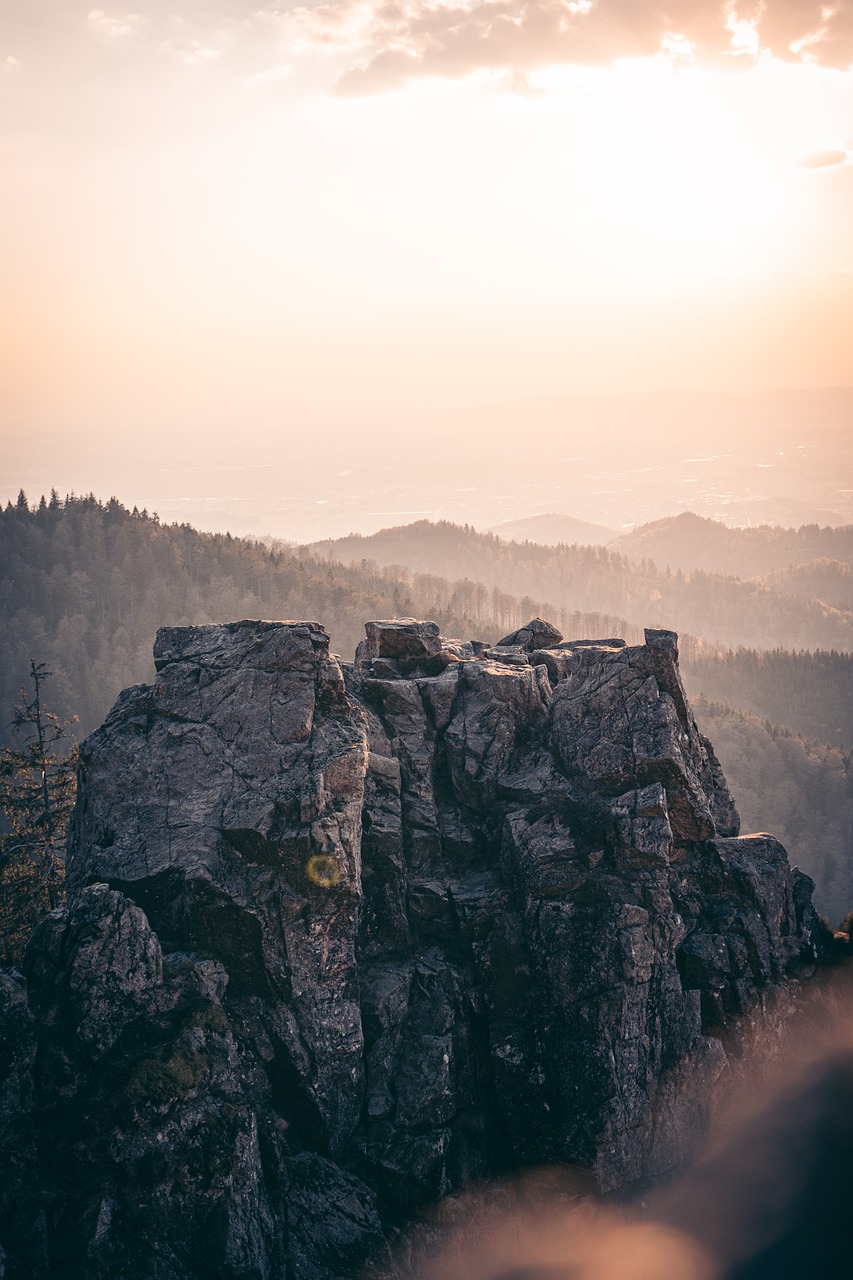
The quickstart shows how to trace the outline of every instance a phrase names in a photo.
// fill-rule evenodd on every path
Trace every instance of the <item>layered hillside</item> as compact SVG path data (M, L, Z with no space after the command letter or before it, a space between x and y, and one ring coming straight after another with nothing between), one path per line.
M787 584L701 570L683 571L675 563L641 556L635 545L630 555L600 546L547 546L509 541L448 522L420 522L386 529L367 537L353 536L312 544L307 553L349 565L372 560L385 565L406 565L410 571L470 579L490 590L532 596L553 606L552 611L598 609L636 624L669 627L700 638L716 647L853 649L853 610L785 589ZM714 526L728 536L749 532ZM701 525L715 523L694 518Z
M45 689L49 707L65 717L78 716L81 736L100 724L122 687L152 678L151 650L158 626L221 622L233 617L322 617L334 651L350 658L363 632L363 618L407 614L434 618L444 632L494 640L539 612L569 637L620 635L632 643L642 639L642 629L603 609L619 563L621 599L642 619L670 627L677 614L653 595L661 582L678 590L678 577L646 579L641 571L597 548L576 549L566 558L543 547L519 547L451 525L425 526L446 574L454 570L460 553L471 572L485 570L476 557L487 551L494 585L363 560L347 565L296 549L201 533L185 525L162 525L156 517L88 496L62 500L55 496L34 508L19 506L0 511L0 740L9 737L12 704L34 657L53 673ZM853 901L849 784L839 800L839 771L853 777L848 761L838 759L838 748L849 741L853 714L849 653L768 651L720 652L681 634L684 669L690 691L773 722L762 729L731 713L721 746L725 768L738 794L755 795L761 804L748 806L762 827L783 835L792 858L816 880L818 907L837 923ZM774 724L825 743L825 748L777 751ZM509 593L514 554L521 556L517 596ZM775 647L772 616L759 610L758 617ZM749 600L758 607L769 593L752 584ZM756 760L774 760L755 786ZM719 615L733 625L743 619L737 609ZM808 814L826 814L826 820L809 822ZM548 605L561 592L567 603ZM530 595L535 581L542 596Z
M823 561L839 566L839 573L853 561L853 526L823 527L815 524L784 528L764 524L748 528L731 528L718 521L687 512L648 523L611 540L609 547L635 561L652 560L661 567L679 568L688 572L697 570L745 579L767 575L779 575L779 582L784 584L787 571ZM825 599L822 582L816 581L809 590L796 593ZM828 575L830 591L837 587L835 579Z
M0 1241L7 1280L343 1279L382 1252L387 1231L442 1195L474 1180L553 1160L583 1165L602 1189L615 1189L673 1168L693 1149L751 1031L776 1032L823 945L806 878L790 868L783 848L769 835L739 837L736 808L710 743L699 733L679 677L675 635L653 630L638 647L615 640L568 643L538 618L496 646L444 640L434 622L371 622L354 664L340 664L318 624L254 622L161 630L155 643L156 681L127 689L84 749L68 859L69 904L42 924L27 949L24 975L0 980L4 1037Z
M92 496L60 498L56 494L36 507L10 506L0 512L0 738L7 734L7 709L27 676L31 657L43 662L54 675L50 685L50 705L66 717L78 716L83 735L99 725L123 686L150 678L152 645L159 626L223 622L235 617L323 617L336 652L350 658L363 634L364 618L414 613L434 618L448 634L472 634L493 641L537 611L550 616L546 601L489 590L474 581L451 582L446 575L411 573L404 567L379 568L375 563L341 564L278 544L270 546L224 534L205 534L185 524L165 525L149 512L129 511L113 498L104 504ZM627 634L621 620L595 609L584 612L574 606L555 615L566 634Z

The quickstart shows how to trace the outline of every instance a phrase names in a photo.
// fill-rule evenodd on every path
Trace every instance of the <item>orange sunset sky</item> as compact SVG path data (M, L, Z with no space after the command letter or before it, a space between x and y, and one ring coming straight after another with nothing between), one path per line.
M699 0L344 0L260 7L246 0L100 0L102 8L67 0L4 0L0 12L0 280L0 426L7 437L65 432L90 441L119 432L145 442L192 432L245 432L310 422L372 421L405 409L564 393L645 390L673 385L730 390L850 384L853 322L853 1L784 0L718 4Z

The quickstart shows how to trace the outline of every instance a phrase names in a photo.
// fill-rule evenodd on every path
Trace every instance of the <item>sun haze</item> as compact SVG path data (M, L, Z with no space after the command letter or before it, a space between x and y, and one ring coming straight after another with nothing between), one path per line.
M0 21L0 162L3 174L0 423L8 439L73 433L80 448L171 446L176 439L245 440L303 428L398 420L401 413L536 395L650 390L673 385L727 391L847 384L853 301L853 4L677 1L665 9L644 0L341 0L257 8L234 0L124 0L94 8L68 0L10 1Z

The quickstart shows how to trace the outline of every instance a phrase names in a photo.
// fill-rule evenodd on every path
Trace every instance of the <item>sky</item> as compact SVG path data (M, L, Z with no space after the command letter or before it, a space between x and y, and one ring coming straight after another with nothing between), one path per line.
M261 7L249 0L101 0L4 0L0 9L0 424L7 460L59 446L148 452L289 436L305 450L327 435L370 442L373 424L400 421L403 414L527 397L691 387L712 392L850 385L853 319L853 1L561 0L342 0Z

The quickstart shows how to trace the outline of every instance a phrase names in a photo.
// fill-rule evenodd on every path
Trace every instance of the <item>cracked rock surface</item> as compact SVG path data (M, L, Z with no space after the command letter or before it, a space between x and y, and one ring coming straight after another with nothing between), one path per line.
M744 1027L778 1026L822 944L808 882L770 835L739 837L737 812L710 743L700 734L682 690L674 634L648 631L645 645L567 641L539 618L493 647L444 639L433 622L373 621L352 665L338 661L318 623L250 622L160 631L155 648L156 683L127 689L84 749L68 859L69 904L42 923L28 947L23 974L0 975L1 1085L0 1277L22 1280L346 1280L382 1253L387 1234L436 1199L473 1181L548 1162L584 1164L604 1191L662 1174L688 1156L737 1060Z

